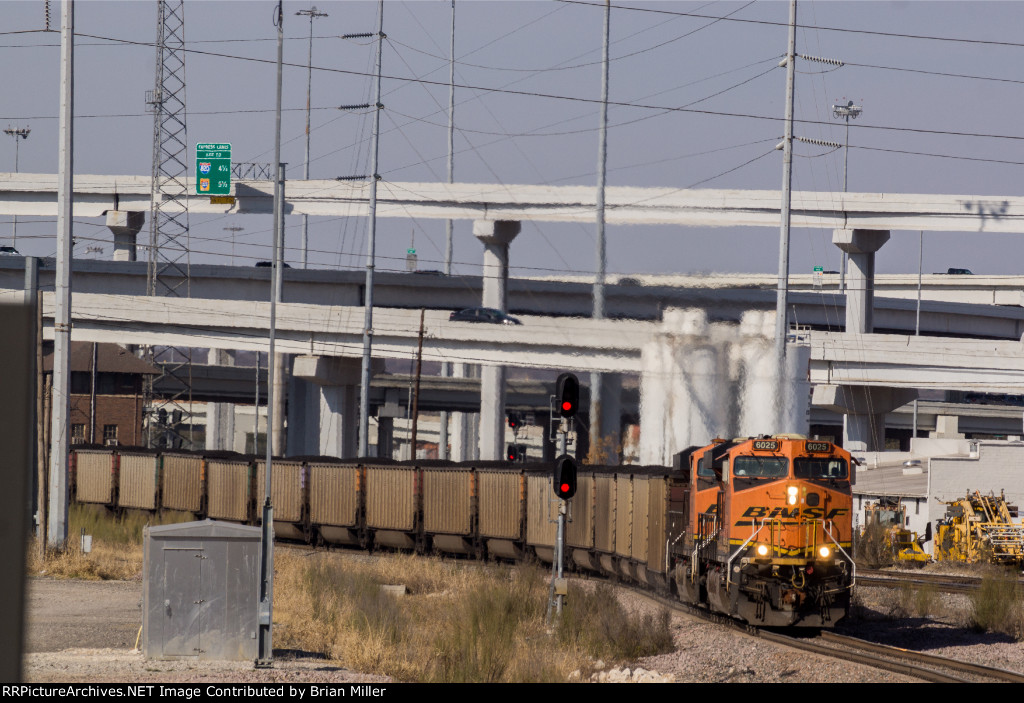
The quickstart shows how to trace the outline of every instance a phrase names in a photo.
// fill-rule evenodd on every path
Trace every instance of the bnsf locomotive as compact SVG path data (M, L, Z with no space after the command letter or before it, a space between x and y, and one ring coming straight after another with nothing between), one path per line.
M672 553L674 586L680 599L763 626L830 626L847 614L854 577L854 564L850 554L852 533L851 456L828 442L808 440L795 434L715 442L705 447L690 449L677 456L678 467L686 475L682 528Z
M764 626L831 626L847 612L854 571L848 553L851 539L850 454L828 443L788 435L716 442L678 454L675 467L580 466L565 532L565 553L570 564L675 594L684 601ZM556 535L557 500L552 493L552 465L497 462L448 462L309 457L274 460L272 492L277 537L366 548L385 547L508 559L532 557L551 562ZM75 447L70 460L72 494L77 502L103 505L113 510L181 511L188 516L257 524L265 488L262 458L222 452L154 452L136 448Z

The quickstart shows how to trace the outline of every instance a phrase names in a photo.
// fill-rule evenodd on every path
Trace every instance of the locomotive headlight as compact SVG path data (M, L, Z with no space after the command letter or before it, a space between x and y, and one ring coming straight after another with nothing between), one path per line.
M769 549L767 545L763 544L759 544L756 548L756 552L759 557L765 557L769 554Z
M831 555L831 551L829 547L825 546L821 546L818 551L819 557L822 559L828 559Z
M787 503L790 505L795 505L797 502L799 490L797 486L789 486L787 489Z

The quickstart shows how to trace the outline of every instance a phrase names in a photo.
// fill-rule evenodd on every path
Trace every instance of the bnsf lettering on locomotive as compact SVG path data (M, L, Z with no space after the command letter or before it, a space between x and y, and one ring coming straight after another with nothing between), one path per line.
M788 509L783 507L751 506L746 509L742 515L743 518L785 518L790 519L801 517L808 519L833 519L848 512L845 508L834 508L825 516L824 509L819 507L796 508Z

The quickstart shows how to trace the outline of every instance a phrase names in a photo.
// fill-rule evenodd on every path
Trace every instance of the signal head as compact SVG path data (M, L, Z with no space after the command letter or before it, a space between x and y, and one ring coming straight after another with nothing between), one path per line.
M558 413L563 417L568 418L576 417L579 406L579 392L580 388L578 379L573 373L563 373L558 377L556 387L556 400Z
M553 488L556 495L563 500L569 500L575 495L577 486L577 471L578 467L575 459L565 453L556 460L553 478Z
M506 457L507 461L512 462L516 462L519 458L518 446L515 444L510 444L507 446Z

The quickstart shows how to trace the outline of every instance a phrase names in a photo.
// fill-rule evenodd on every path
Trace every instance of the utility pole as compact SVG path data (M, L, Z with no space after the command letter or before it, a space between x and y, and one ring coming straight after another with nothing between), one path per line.
M448 183L454 183L454 119L455 97L454 81L455 27L455 0L451 0L451 20L450 43L449 74L448 140L448 150L447 171ZM440 412L439 425L438 458L442 460L448 460L449 414L446 409ZM446 242L444 268L445 275L450 277L453 254L453 221L449 218L446 222ZM442 364L441 373L442 377L447 378L451 376L452 370L451 362L445 360Z
M848 192L848 168L849 126L850 119L856 119L862 112L862 107L854 104L851 99L847 105L840 105L836 104L832 106L834 117L845 119L846 125L846 130L844 152L844 170L843 193ZM845 291L845 279L848 263L848 253L844 251L842 254L840 277L840 291Z
M923 261L923 230L919 230L919 269L917 287L917 293L915 323L915 336L919 336L920 332L920 316L922 285ZM912 439L917 438L918 420L918 399L916 396L913 402L913 416Z
M20 141L28 138L31 129L27 127L23 128L8 128L4 129L4 133L14 138L15 148L15 174L19 173L19 147ZM17 237L16 233L17 225L17 215L13 215L12 230L12 247L16 248L17 244Z
M593 286L593 319L603 319L605 315L605 294L604 289L606 268L605 199L607 160L607 122L609 87L609 70L610 0L605 0L603 35L601 99L599 130L598 162L597 166L598 176L596 196L596 227L595 278ZM591 372L590 423L591 456L597 456L593 450L597 447L601 463L608 463L610 457L604 456L606 450L602 434L604 425L605 375L600 372Z
M274 552L273 547L272 467L274 423L274 408L273 395L277 363L275 357L276 303L280 297L283 241L283 231L284 165L280 162L283 59L283 0L279 0L275 15L275 23L277 27L277 51L275 141L274 161L276 172L274 195L274 228L272 283L271 288L268 363L268 387L267 436L265 466L265 492L261 521L260 600L258 606L258 657L255 663L256 668L273 667L272 626Z
M223 231L231 232L231 242L232 246L231 251L231 265L234 265L235 261L235 252L236 236L238 232L244 231L244 228L236 225L232 226L222 227Z
M313 20L320 17L327 17L328 13L318 12L316 5L310 9L296 12L295 16L309 16L309 35L307 73L307 91L304 170L304 179L309 181L310 139L311 84L312 49L313 41ZM308 215L304 214L302 218L301 251L301 266L304 270L308 264Z
M377 47L375 79L376 83L375 94L372 144L366 266L365 303L360 396L360 417L358 447L359 457L368 457L368 445L370 375L373 329L373 286L375 262L376 210L377 200L377 183L379 179L379 148L380 114L383 107L381 100L381 72L382 46L385 36L383 32L383 0L379 0L378 7Z
M61 19L61 57L59 114L57 234L58 240L55 283L54 341L49 500L47 539L50 548L63 550L67 541L69 497L68 488L69 402L71 315L72 205L73 201L73 98L74 0L63 0Z
M781 213L776 315L775 343L776 365L776 397L779 408L776 424L781 425L783 413L784 386L786 375L787 312L792 174L793 123L794 88L795 80L795 54L797 7L796 0L790 0L790 16L787 54L784 60L787 71L785 110L785 136L782 144L784 160ZM778 427L777 432L786 428Z
M410 459L415 461L418 438L418 414L420 391L420 387L422 368L422 352L424 331L425 309L421 309L421 315L418 339L418 346L415 371L415 383L412 401L412 423L410 447L411 445Z

